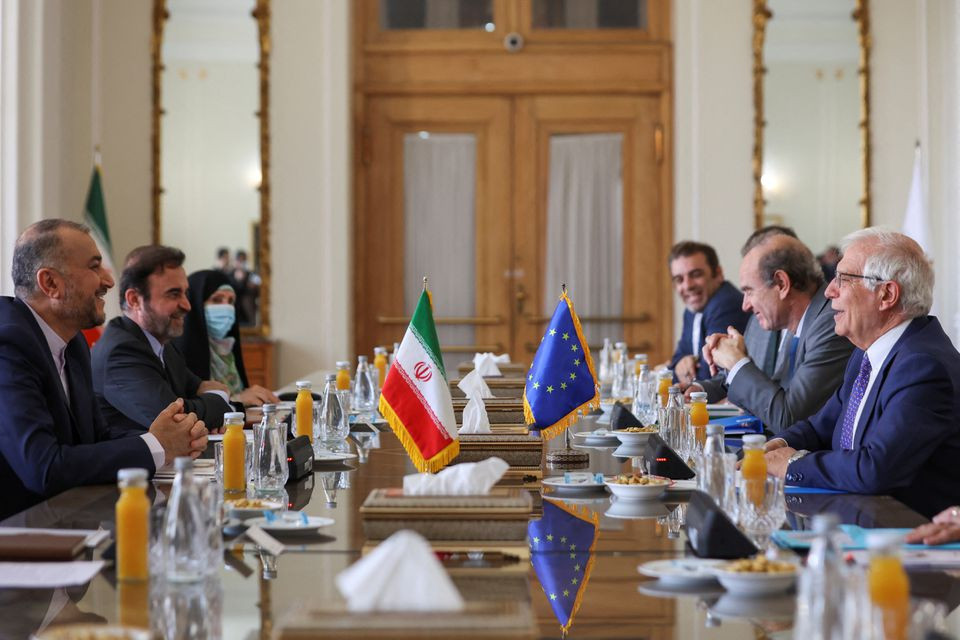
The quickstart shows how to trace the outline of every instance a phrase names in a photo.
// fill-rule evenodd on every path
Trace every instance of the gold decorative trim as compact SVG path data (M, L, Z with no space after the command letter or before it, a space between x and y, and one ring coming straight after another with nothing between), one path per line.
M270 297L272 275L271 260L270 101L270 58L272 49L271 30L271 0L256 0L256 4L250 15L257 21L260 59L258 64L260 107L257 113L259 120L259 140L261 165L259 263L257 267L261 277L260 302L260 321L259 326L241 329L244 335L269 336L271 324ZM152 209L151 213L152 229L151 235L153 243L159 243L161 238L161 209L160 200L163 192L161 168L161 128L164 111L162 107L162 73L164 69L162 58L162 48L164 28L169 16L165 0L153 0L151 46L151 92L152 100L151 123L151 152L152 170L151 191Z
M752 39L753 65L754 144L753 148L754 212L754 227L763 227L765 202L761 180L763 169L763 147L765 127L764 94L764 77L767 70L764 64L764 48L767 22L773 17L766 0L753 0L753 35ZM851 16L857 25L860 54L858 73L860 80L860 116L859 125L861 137L862 196L859 203L861 211L861 227L870 226L871 214L871 187L872 171L870 109L870 58L872 46L870 31L870 21L869 0L857 0Z
M154 244L159 244L161 233L160 198L162 193L161 180L161 162L160 151L161 145L162 89L162 74L164 67L162 61L162 52L163 34L166 20L170 17L166 7L166 0L154 0L152 16L152 31L150 44L151 54L151 96L152 100L151 121L151 162L152 166L151 187L151 198L152 202L151 215L152 226L151 237Z

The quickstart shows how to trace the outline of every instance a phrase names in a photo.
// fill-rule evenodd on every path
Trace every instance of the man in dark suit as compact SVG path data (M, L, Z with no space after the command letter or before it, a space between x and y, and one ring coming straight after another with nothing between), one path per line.
M109 430L100 415L92 389L89 352L80 330L97 326L104 321L103 297L114 282L85 226L53 218L31 225L16 241L12 267L16 298L0 297L0 486L0 520L69 488L85 484L114 483L119 468L142 467L151 472L177 456L198 455L206 445L206 428L195 416L183 414L179 400L162 406L141 435Z
M674 371L676 379L682 384L688 384L697 378L709 377L709 366L699 357L707 335L726 330L728 326L734 326L739 331L743 331L750 315L741 309L742 295L735 287L725 280L715 250L710 245L689 241L683 241L673 246L667 258L674 287L686 307L683 318L682 332L674 354L668 364Z
M93 350L93 385L105 420L111 428L139 430L146 428L157 411L177 397L183 398L185 409L196 414L213 431L222 427L223 414L235 410L229 403L229 390L221 382L202 380L190 371L172 339L183 334L184 317L191 307L188 297L188 281L183 266L184 254L178 249L157 245L146 245L133 250L127 258L120 280L120 300L124 315L111 320Z
M819 410L842 381L843 373L853 347L846 338L836 335L833 316L819 266L812 252L796 238L781 234L767 237L747 252L741 264L740 278L744 296L743 309L753 312L755 320L745 336L733 328L707 338L703 359L724 370L723 381L729 401L759 418L768 430L778 433L798 420L808 417ZM761 365L749 354L767 351ZM757 333L755 325L764 330Z
M767 445L768 472L786 479L786 483L868 494L890 494L927 517L960 500L960 421L960 356L936 318L928 315L932 300L933 270L920 246L900 233L868 228L848 236L836 276L825 291L835 311L836 333L846 337L857 347L849 361L842 385L819 412L795 424Z

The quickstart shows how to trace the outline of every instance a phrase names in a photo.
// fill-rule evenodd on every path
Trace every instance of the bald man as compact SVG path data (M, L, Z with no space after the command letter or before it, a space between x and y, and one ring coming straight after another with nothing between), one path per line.
M763 371L750 356L742 335L735 329L709 336L704 347L704 358L713 368L725 370L724 384L727 400L759 418L770 432L777 433L797 421L815 413L841 384L846 364L853 350L849 340L836 334L834 327L834 311L825 295L826 285L815 257L809 249L796 238L780 234L765 238L746 253L740 267L740 284L744 295L743 309L753 314L757 323L766 331L781 331L781 342L773 347L781 364L774 378Z

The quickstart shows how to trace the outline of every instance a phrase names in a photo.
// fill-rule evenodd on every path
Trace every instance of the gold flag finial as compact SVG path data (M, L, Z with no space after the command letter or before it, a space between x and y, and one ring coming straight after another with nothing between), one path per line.
M423 278L423 290L425 291L427 290L428 280L428 279L425 275Z
M567 291L567 285L564 283L561 284L562 294L566 295Z

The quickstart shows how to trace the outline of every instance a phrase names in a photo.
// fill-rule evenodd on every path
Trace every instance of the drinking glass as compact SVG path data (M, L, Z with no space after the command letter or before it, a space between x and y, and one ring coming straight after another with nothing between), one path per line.
M737 504L736 497L736 465L737 459L735 453L723 453L719 455L700 456L697 466L697 481L698 489L709 495L713 499L717 506L728 514L732 520L736 521Z
M771 534L782 526L786 518L786 511L782 480L778 477L768 476L763 480L752 480L748 482L741 478L737 502L737 513L740 526L759 548L764 549L769 543Z
M217 483L222 485L223 481L223 453L224 449L223 442L219 441L214 443L215 479Z

